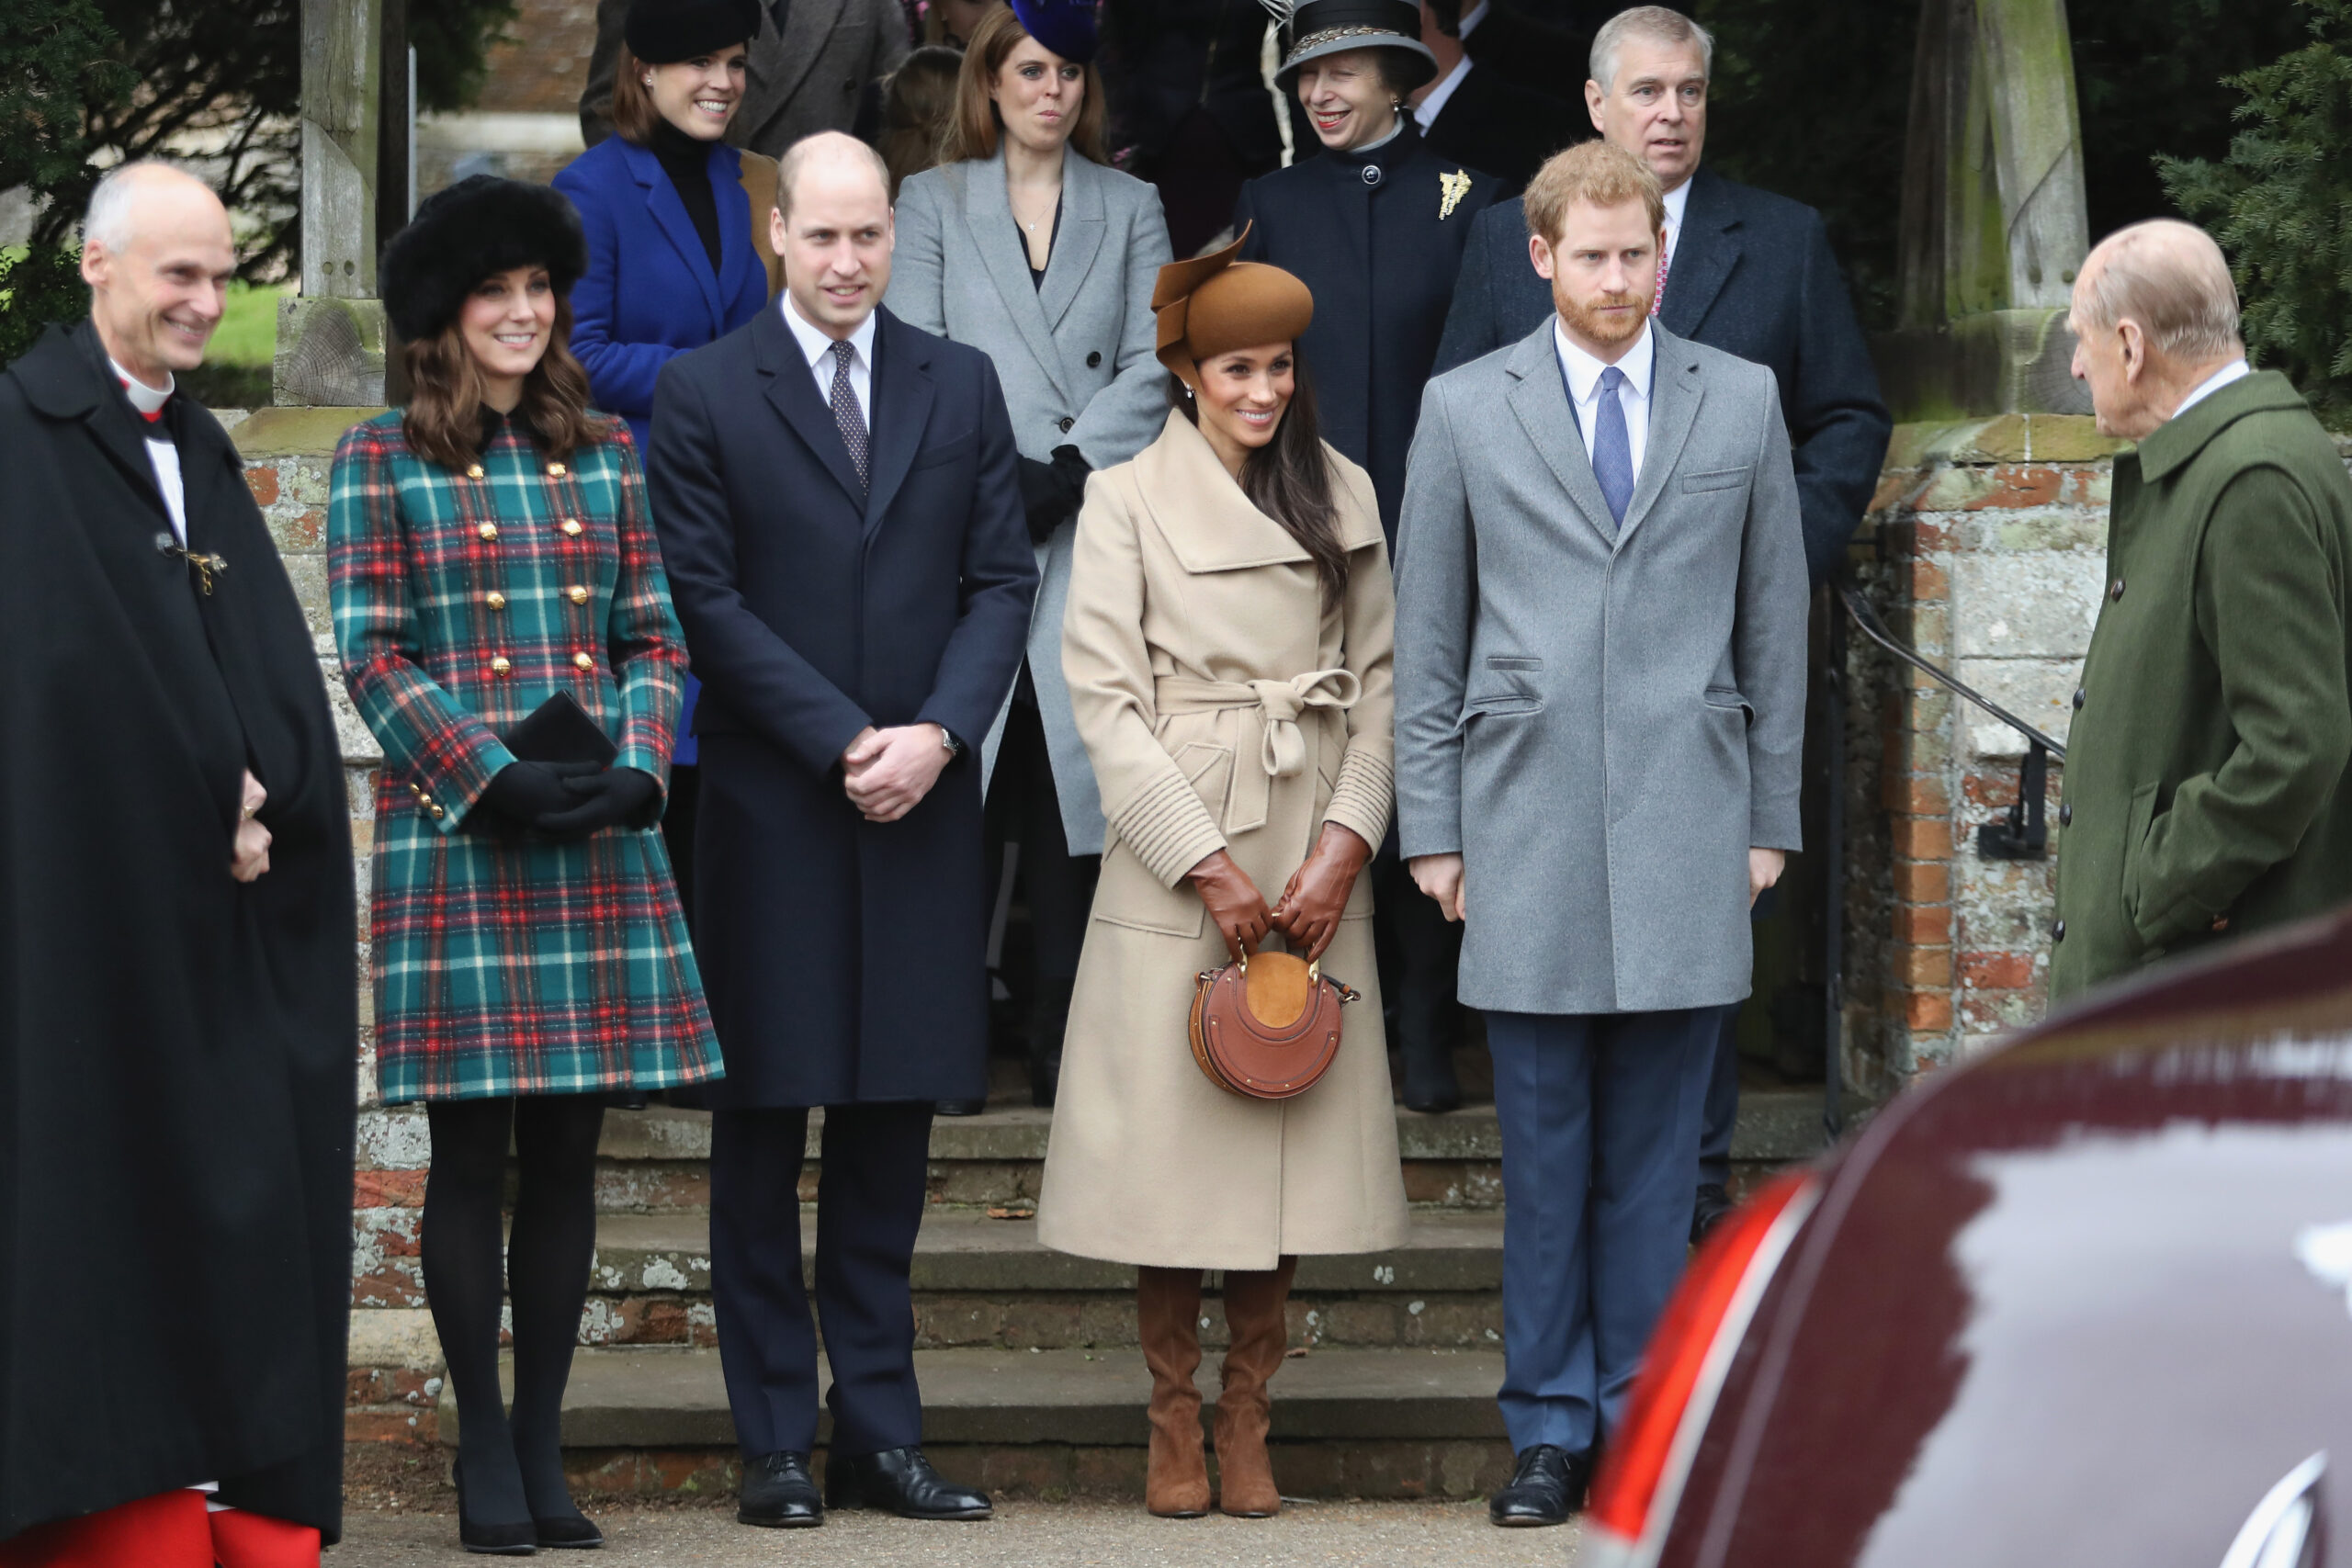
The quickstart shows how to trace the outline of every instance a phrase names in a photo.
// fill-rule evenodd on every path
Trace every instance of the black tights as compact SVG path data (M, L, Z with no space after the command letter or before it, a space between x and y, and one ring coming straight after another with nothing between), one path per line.
M594 1244L594 1160L605 1105L599 1095L560 1095L458 1100L428 1104L432 1153L422 1225L421 1259L428 1300L459 1415L461 1471L466 1515L481 1524L576 1517L563 1476L559 1435L560 1410L587 1290ZM511 1300L514 1376L513 1417L503 1407L498 1374L502 1295ZM519 1179L502 1287L501 1220L510 1129L517 1156Z

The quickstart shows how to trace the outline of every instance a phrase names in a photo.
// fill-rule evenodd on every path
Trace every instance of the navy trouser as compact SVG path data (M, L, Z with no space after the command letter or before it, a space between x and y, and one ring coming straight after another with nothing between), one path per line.
M1684 1266L1693 1203L1690 1157L1698 1137L1704 1087L1722 1009L1709 1007L1657 1012L1592 1015L1487 1014L1502 1145L1505 1201L1503 1281L1506 1368L1498 1401L1514 1450L1542 1443L1584 1452L1620 1419L1643 1349Z
M1718 1010L1707 1075L1700 1137L1697 1184L1729 1187L1731 1159L1730 1153L1736 1120L1740 1089L1740 1055L1737 1040L1739 1021L1746 1004L1742 1001Z
M909 1269L926 1204L931 1103L892 1102L828 1107L822 1131L815 1272L816 1309L833 1380L827 1400L834 1419L832 1452L858 1456L921 1443L922 1409L912 1362L914 1323ZM818 1427L818 1339L803 1278L798 1180L806 1147L807 1108L718 1110L713 1112L711 1241L713 1293L723 1373L741 1450L746 1458L814 1448Z

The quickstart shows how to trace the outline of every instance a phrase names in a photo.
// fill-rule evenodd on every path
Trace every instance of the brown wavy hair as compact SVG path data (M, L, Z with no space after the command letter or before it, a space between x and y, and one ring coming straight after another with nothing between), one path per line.
M1342 543L1340 513L1334 495L1331 469L1322 444L1314 385L1302 356L1293 344L1295 389L1272 439L1246 457L1238 481L1247 500L1282 526L1309 554L1320 582L1325 609L1343 600L1350 576L1349 551ZM1168 401L1198 428L1197 400L1186 396L1183 385L1171 376L1168 381Z
M948 164L995 156L1001 121L989 90L1013 50L1030 35L1009 6L990 12L975 28L966 51L956 86L956 105L942 137L938 162ZM1109 164L1106 137L1107 110L1102 76L1091 62L1082 64L1083 103L1068 141L1080 154L1099 164Z
M403 412L403 431L410 449L427 460L459 471L478 459L483 383L478 364L465 344L461 318L432 338L405 344L402 350L413 390ZM588 376L567 346L573 316L567 296L559 295L548 344L537 366L525 378L521 400L512 416L528 426L551 459L566 462L576 449L607 439L611 423L591 412Z

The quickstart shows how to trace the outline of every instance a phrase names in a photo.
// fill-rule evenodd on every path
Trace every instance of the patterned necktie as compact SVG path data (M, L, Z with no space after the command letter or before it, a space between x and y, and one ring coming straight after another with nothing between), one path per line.
M1652 317L1657 316L1661 310L1670 260L1669 253L1663 245L1660 253L1651 312Z
M851 343L836 340L830 347L837 364L830 391L830 405L863 487L870 489L868 429L849 375L855 350Z
M1619 391L1627 383L1623 371L1614 366L1605 368L1600 376L1595 412L1592 459L1594 471L1615 524L1622 525L1635 485L1627 423Z

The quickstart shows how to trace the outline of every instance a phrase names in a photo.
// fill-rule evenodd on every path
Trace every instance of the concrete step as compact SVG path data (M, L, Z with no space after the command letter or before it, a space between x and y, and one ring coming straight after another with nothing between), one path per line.
M991 1219L983 1212L938 1208L926 1217L912 1264L919 1344L926 1348L991 1348L1018 1351L1134 1346L1133 1268L1057 1253L1041 1245L1032 1219ZM1294 1341L1309 1346L1476 1348L1498 1345L1502 1217L1498 1211L1417 1211L1408 1244L1383 1254L1302 1258L1291 1310ZM592 1346L687 1346L715 1343L715 1319L710 1309L707 1215L697 1212L602 1215L582 1343ZM1224 1344L1224 1321L1213 1291L1204 1306L1207 1342ZM803 1215L802 1269L813 1284L815 1217Z
M1020 1351L956 1349L916 1352L916 1369L923 1396L925 1445L1069 1444L1088 1447L1140 1447L1148 1443L1148 1372L1134 1351ZM1499 1351L1318 1350L1286 1359L1273 1384L1272 1436L1277 1441L1487 1440L1504 1436L1495 1396L1503 1371ZM716 1350L583 1350L576 1356L564 1401L561 1431L565 1448L662 1450L729 1447L736 1441ZM1210 1354L1196 1375L1207 1424L1219 1386L1218 1358ZM457 1440L456 1402L444 1401L437 1413L441 1438ZM820 1419L820 1443L829 1440L830 1415Z

